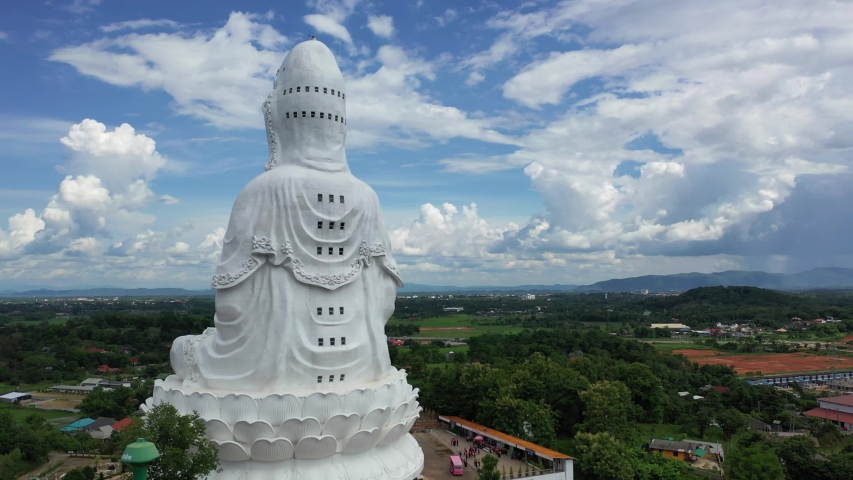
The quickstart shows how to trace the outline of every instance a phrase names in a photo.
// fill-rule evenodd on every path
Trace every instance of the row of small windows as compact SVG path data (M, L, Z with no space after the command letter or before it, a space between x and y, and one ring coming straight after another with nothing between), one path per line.
M328 380L329 384L330 383L334 382L335 376L336 375L329 375ZM318 375L317 378L317 384L322 383L323 379L323 375ZM340 381L344 381L345 375L346 374L340 374L339 382Z
M334 199L335 195L329 194L328 197L329 199L329 203L334 203ZM345 198L342 194L339 197L339 203L343 204L344 202L345 204ZM322 202L323 200L323 194L318 194L318 201Z
M340 337L340 345L345 347L346 343L346 338L344 337ZM335 337L330 337L329 340L329 345L331 346L335 346ZM322 338L318 338L318 346L324 346L324 339Z
M333 117L331 113L324 114L324 112L319 112L319 119L325 119L332 120ZM346 124L345 119L341 116L339 121L339 115L334 115L334 121ZM316 112L312 111L311 110L310 115L311 119L316 117ZM292 118L298 118L298 112L294 110ZM307 117L307 111L301 111L303 118ZM286 112L286 118L291 118L290 112Z
M317 307L317 315L320 316L323 314L323 307ZM334 307L328 307L328 314L330 315L334 315L334 311L335 311ZM339 307L339 312L342 316L343 315L345 310L343 306ZM345 344L345 339L346 338L342 337L342 344ZM334 339L332 337L331 341L333 346L334 344ZM320 339L320 346L322 346L322 339Z
M329 223L328 221L328 229L333 230L335 229L335 223L334 221L330 221ZM317 229L323 229L323 223L322 221L318 221ZM345 222L340 222L340 230L344 230L345 228Z
M322 255L323 253L323 247L319 246L317 248L317 255ZM334 247L328 247L328 255L334 255ZM339 247L338 252L339 256L343 256L344 254L344 249L343 247Z
M336 95L335 89L330 89L323 86L323 93L326 94ZM293 93L293 87L283 89L283 96L289 93ZM337 93L337 97L345 99L345 93L343 93L339 90ZM310 86L305 86L303 91L307 93L311 91ZM314 93L319 93L320 87L314 86ZM296 92L299 93L302 91L300 85L296 87Z

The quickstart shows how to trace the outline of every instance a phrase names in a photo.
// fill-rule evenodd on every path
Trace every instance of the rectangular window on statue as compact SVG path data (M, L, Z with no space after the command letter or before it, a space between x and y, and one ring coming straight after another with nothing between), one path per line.
M329 315L334 315L334 307L329 307Z
M346 345L346 339L345 337L341 337L341 342L340 342L342 346L345 345Z
M322 307L318 307L317 310L317 315L322 315Z
M318 338L318 346L323 346L324 341L323 338Z
M330 346L335 346L335 339L336 338L332 337L330 339Z
M317 384L322 383L322 378L324 377L320 376L317 376Z

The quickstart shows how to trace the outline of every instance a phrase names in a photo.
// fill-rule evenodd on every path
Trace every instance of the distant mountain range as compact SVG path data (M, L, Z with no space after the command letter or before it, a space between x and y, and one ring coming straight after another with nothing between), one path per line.
M651 275L621 279L614 279L583 286L569 285L471 286L440 286L409 283L397 291L403 294L426 293L539 293L575 291L581 293L632 291L648 290L652 292L684 291L699 287L718 286L750 286L778 290L853 289L853 269L828 267L793 274L774 274L757 271L727 271L707 274L701 273L690 273L667 275ZM191 290L179 288L136 288L132 289L112 288L92 288L67 290L38 289L18 292L10 290L0 291L0 298L116 297L167 297L212 296L216 293L213 289Z
M853 269L829 267L792 274L774 274L757 271L727 271L707 274L699 273L690 273L667 275L651 275L621 279L613 279L579 287L575 290L580 293L648 290L651 292L685 291L693 288L715 286L751 286L769 289L782 290L843 289L853 288Z
M135 288L131 289L115 288L92 288L90 289L56 290L45 289L31 290L19 292L8 290L0 291L0 298L57 298L80 297L176 297L199 296L212 296L216 293L212 289L202 290L189 290L181 288Z
M398 293L453 293L457 292L461 293L498 292L504 293L513 292L560 292L573 291L579 286L575 285L531 285L509 286L470 286L466 287L456 286L441 286L407 283L403 288L398 289Z

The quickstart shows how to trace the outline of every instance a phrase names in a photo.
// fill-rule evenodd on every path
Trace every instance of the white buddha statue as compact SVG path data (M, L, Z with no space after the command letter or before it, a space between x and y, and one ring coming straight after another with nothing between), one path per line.
M250 182L239 195L232 210L221 259L213 279L216 296L215 327L197 336L180 337L174 341L170 359L177 375L158 383L148 407L163 400L186 412L197 411L208 423L208 436L219 444L224 471L209 478L321 478L413 478L423 469L423 454L408 432L418 415L417 394L405 381L405 373L391 367L384 327L394 309L397 286L402 286L374 190L350 173L344 148L347 124L345 82L330 50L320 41L310 40L293 47L277 73L274 88L263 105L270 151L268 170Z

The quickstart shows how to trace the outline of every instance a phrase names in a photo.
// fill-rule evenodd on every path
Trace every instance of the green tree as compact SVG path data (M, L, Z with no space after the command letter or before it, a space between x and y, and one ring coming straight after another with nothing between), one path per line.
M501 480L501 473L497 469L498 459L492 455L487 455L482 459L481 466L478 470L477 468L478 480Z
M481 402L479 420L483 423L491 426L495 429L532 442L548 447L552 447L555 439L555 413L551 407L541 400L537 401L523 400L506 396L494 400L485 399Z
M792 480L813 477L815 472L815 456L818 450L810 437L800 435L788 438L783 441L779 448L779 456L784 463L787 471L787 478Z
M86 476L81 469L73 469L66 474L63 478L63 480L88 480Z
M688 472L688 467L685 462L672 458L667 458L660 454L648 454L641 450L633 450L635 458L636 480L680 480L686 477Z
M722 411L716 415L717 422L720 426L725 434L730 437L743 430L746 424L746 417L736 409L731 407Z
M153 408L144 422L136 418L131 427L121 433L118 451L123 451L127 445L138 438L143 438L154 443L162 455L160 459L152 463L149 473L149 480L196 480L219 468L217 445L205 437L206 428L205 423L197 414L187 415L180 415L172 405L163 403Z
M628 416L632 406L629 389L622 383L617 381L602 381L592 384L587 391L582 392L580 396L585 405L583 424L578 424L578 430L590 433L600 433L607 432L618 438L623 438L628 428Z
M626 447L614 437L608 433L578 433L575 438L576 446L580 453L578 466L584 478L600 480L633 480L635 472L635 468Z
M786 478L785 468L781 464L779 458L774 450L768 447L764 443L760 443L747 448L736 450L729 455L726 462L728 477L733 480L776 480Z

